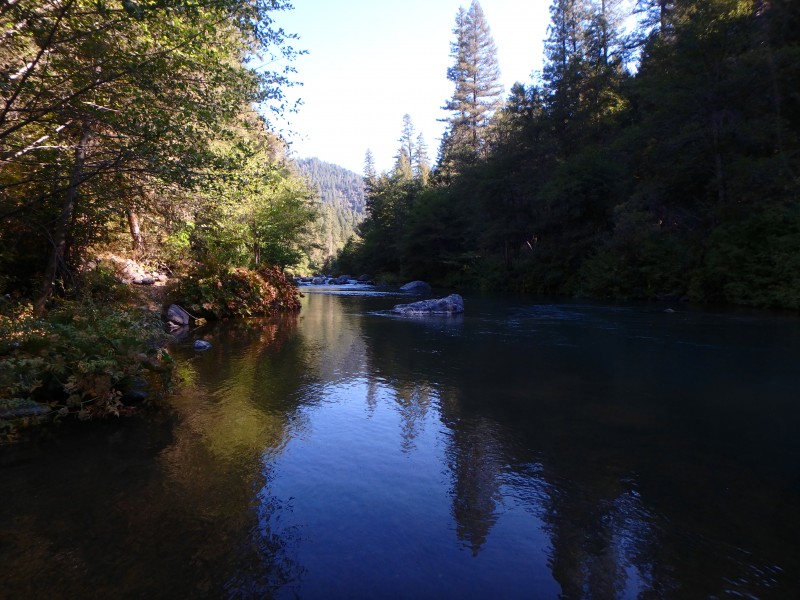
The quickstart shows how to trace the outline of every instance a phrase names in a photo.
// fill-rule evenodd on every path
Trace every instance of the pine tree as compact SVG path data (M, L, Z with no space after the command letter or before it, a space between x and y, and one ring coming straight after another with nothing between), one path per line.
M413 157L415 153L415 130L410 115L406 114L403 117L403 123L401 137L398 141L400 142L400 147L396 156L396 161L394 171L397 176L406 181L410 181L414 179L412 163Z
M578 79L584 75L586 58L589 53L586 42L586 33L589 28L589 13L586 0L553 0L550 10L551 22L548 28L548 37L545 41L545 56L546 60L543 71L543 78L550 100L551 113L554 118L556 127L561 127L573 117L581 101Z
M499 82L500 73L496 55L496 47L479 1L473 0L469 10L459 9L454 30L455 40L451 45L451 56L454 61L453 66L448 69L447 78L455 84L454 95L443 107L453 114L447 119L449 126L443 139L440 151L440 167L446 176L451 176L461 171L465 165L471 164L488 154L488 131L491 118L501 104L503 89Z
M622 33L623 17L620 0L554 0L550 8L551 22L545 44L546 61L543 74L549 114L563 154L572 154L588 141L595 141L602 136L605 126L612 116L620 113L626 103L619 90L625 74L626 50Z
M366 186L370 185L376 180L377 175L375 167L374 156L371 150L367 149L365 153L364 172L364 181Z
M412 166L414 173L414 177L425 187L428 183L430 172L430 160L428 154L428 148L422 132L417 137L413 155L412 156Z
M401 143L401 149L404 149L409 158L413 157L415 150L415 129L411 118L409 114L404 114L403 119L403 123L401 137L398 141Z
M393 175L403 182L410 182L414 180L414 175L411 161L411 157L408 153L405 146L402 145L397 156L393 171Z

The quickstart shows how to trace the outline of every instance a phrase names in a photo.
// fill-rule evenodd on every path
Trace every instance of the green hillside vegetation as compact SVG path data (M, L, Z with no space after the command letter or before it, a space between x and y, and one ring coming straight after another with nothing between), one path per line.
M268 64L283 64L298 53L290 45L292 37L273 24L273 13L291 6L286 2L240 2L236 0L185 0L166 2L71 0L64 2L13 2L0 5L0 346L0 437L8 414L103 416L132 410L121 402L140 379L168 385L169 356L161 350L159 314L139 310L143 300L117 282L111 260L96 261L100 255L125 255L177 281L167 298L190 302L209 315L251 315L299 309L296 291L281 271L303 261L316 211L308 185L293 172L283 141L269 130L269 123L253 107L271 115L287 110L283 90L291 84L291 66L275 71L254 65L254 55Z
M629 299L684 298L696 301L800 309L800 94L800 3L788 0L640 0L634 4L636 29L625 31L629 4L614 0L553 0L542 74L532 85L515 84L503 101L499 93L496 51L486 19L477 0L457 13L448 76L455 90L445 105L450 114L436 165L428 182L411 173L401 159L390 173L368 176L367 220L339 257L341 270L430 279L435 283L550 294Z
M308 251L310 269L317 271L328 270L332 259L344 246L348 239L352 237L365 216L365 198L364 183L361 176L338 165L313 158L296 160L297 169L320 200L319 215L316 225L315 243Z

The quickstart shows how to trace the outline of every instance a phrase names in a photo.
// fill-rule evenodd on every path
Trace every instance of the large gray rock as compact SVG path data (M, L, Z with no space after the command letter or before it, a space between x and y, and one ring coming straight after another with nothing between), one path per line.
M457 294L452 294L444 298L438 299L424 300L408 304L396 305L393 309L392 313L409 316L425 316L429 315L436 316L440 315L445 316L460 314L464 312L464 305L463 298Z
M349 284L350 279L351 279L349 275L342 275L332 280L333 285L344 285Z
M422 295L431 293L431 286L427 283L423 281L416 280L403 285L399 291L413 294Z
M167 310L164 319L168 324L172 324L176 327L188 326L192 318L185 310L176 304L172 304Z

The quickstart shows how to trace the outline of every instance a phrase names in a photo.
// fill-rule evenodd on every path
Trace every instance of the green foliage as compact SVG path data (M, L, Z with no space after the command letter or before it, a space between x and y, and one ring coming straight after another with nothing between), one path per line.
M0 314L0 412L39 407L39 413L60 418L72 415L85 419L130 414L134 409L124 404L124 394L132 380L147 378L154 393L169 386L172 360L163 348L166 338L158 316L146 311L99 305L89 301L79 302L64 301L44 318L35 317L30 305L6 306Z
M543 75L536 86L515 85L504 107L493 116L479 153L463 126L471 113L459 86L466 67L467 10L459 10L450 77L457 88L449 107L453 112L432 186L404 187L398 173L370 177L369 217L361 229L363 240L347 248L347 260L374 270L466 285L541 293L641 299L687 297L693 300L798 309L800 301L797 201L800 196L800 33L800 3L783 0L755 3L744 0L639 1L645 15L632 35L623 35L624 3L616 1L553 0ZM626 71L637 58L636 72Z
M316 236L317 244L309 250L310 267L312 271L319 270L339 252L355 232L359 224L363 221L365 213L365 199L364 182L359 175L342 167L313 158L297 160L297 169L307 180L310 188L316 190L316 194L320 201L319 214L316 223L317 232Z
M485 158L489 153L490 120L495 111L501 106L502 86L499 82L500 75L496 49L489 26L479 2L473 0L468 10L459 9L453 31L456 39L451 44L451 56L453 63L447 72L447 77L455 86L452 98L443 107L452 113L447 120L448 126L440 148L439 172L442 177L452 178L480 158Z
M241 154L253 157L252 139L265 131L265 122L242 109L258 102L268 109L283 110L283 87L290 84L287 71L254 70L248 66L251 57L291 59L296 53L286 42L291 38L274 25L271 12L290 7L285 1L243 2L236 0L108 4L91 0L63 2L12 2L0 10L0 86L0 158L5 166L0 172L0 270L10 274L7 284L29 296L40 280L41 290L37 309L41 311L57 280L68 286L70 276L88 248L102 246L117 238L130 217L162 227L185 219L195 208L202 212L210 193L241 170L241 159L219 151L218 145L243 148Z
M124 284L119 281L113 268L104 264L99 264L95 268L82 271L75 276L73 285L68 296L74 300L90 302L97 305L110 304L129 303L135 299L135 294L129 285Z
M183 277L172 291L171 296L195 314L218 319L232 317L252 317L273 315L281 311L296 311L300 309L299 296L296 286L286 276L282 271L274 267L262 266L255 270L237 267L214 273L204 270Z
M693 295L704 300L762 307L780 307L800 309L800 211L795 207L784 209L775 207L750 215L745 219L717 227L708 240L708 249L692 290Z
M308 184L295 174L287 161L277 156L283 149L282 142L264 131L250 125L261 122L251 111L242 113L245 124L238 130L235 140L218 140L214 145L215 156L224 166L208 184L190 208L190 219L178 225L168 240L168 246L183 262L203 264L210 272L221 271L233 267L257 268L262 263L278 265L282 267L296 265L306 258L312 224L317 215Z

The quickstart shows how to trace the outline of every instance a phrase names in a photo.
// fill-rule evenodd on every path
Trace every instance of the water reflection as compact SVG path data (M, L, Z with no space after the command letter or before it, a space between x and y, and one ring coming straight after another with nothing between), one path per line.
M499 444L494 424L484 419L478 419L472 422L463 422L451 433L451 443L448 451L449 467L452 473L453 517L456 523L456 531L458 538L470 548L472 555L476 556L487 539L498 518L496 504L500 497L500 478L503 467L503 451Z
M220 324L194 333L212 342L212 350L196 355L187 340L176 352L183 385L170 410L145 421L111 423L0 451L0 555L6 574L0 596L128 597L425 598L580 598L793 597L799 595L800 416L795 392L799 388L800 328L794 319L694 313L665 314L656 309L583 305L527 305L472 299L464 319L410 320L386 316L398 297L308 294L301 315L278 320Z

